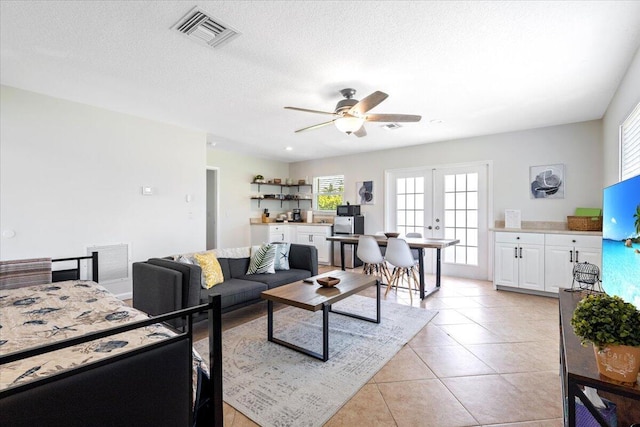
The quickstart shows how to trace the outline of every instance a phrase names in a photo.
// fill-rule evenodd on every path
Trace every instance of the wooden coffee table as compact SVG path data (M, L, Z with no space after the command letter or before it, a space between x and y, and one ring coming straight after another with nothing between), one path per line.
M375 276L336 270L307 279L267 290L261 293L261 298L266 299L268 304L268 340L321 360L326 362L329 357L329 312L343 315L375 323L380 323L380 284ZM323 311L323 352L320 354L280 339L273 337L273 305L274 301L310 311ZM365 317L332 309L333 304L365 289L372 285L376 285L376 318ZM325 288L318 284L315 279L328 276L340 278L340 283L331 288Z

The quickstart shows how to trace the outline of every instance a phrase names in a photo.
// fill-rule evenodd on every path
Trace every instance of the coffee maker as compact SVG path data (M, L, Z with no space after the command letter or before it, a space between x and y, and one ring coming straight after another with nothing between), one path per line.
M301 211L300 209L292 209L292 221L295 222L302 222Z

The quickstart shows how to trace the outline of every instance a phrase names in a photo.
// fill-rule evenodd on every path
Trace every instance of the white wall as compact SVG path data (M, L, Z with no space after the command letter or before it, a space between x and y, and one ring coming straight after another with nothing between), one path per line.
M289 164L282 162L257 158L223 150L209 148L207 152L207 166L219 167L219 230L218 247L223 248L250 246L250 235L249 218L260 218L263 207L268 209L272 216L287 209L280 208L280 203L276 201L264 201L259 209L257 200L249 200L252 194L258 193L257 185L251 184L255 175L261 174L267 179L280 178L284 181L289 175ZM274 187L262 187L260 192L271 191L276 192Z
M504 208L521 209L523 221L566 221L566 215L572 215L576 207L601 207L602 174L601 169L601 121L587 122L485 136L347 156L293 163L290 170L292 176L316 176L338 174L345 174L345 198L352 203L357 203L355 181L373 180L375 196L379 203L364 207L366 233L383 230L384 170L407 167L428 166L483 161L493 161L493 211L495 220L504 219ZM565 199L529 199L529 166L559 163L565 164L566 186Z
M640 101L640 48L636 53L628 69L608 107L603 119L603 139L604 149L603 154L604 176L603 187L609 186L619 181L619 127L633 109Z
M120 243L130 243L130 259L134 261L205 248L206 134L84 105L3 86L0 90L1 133L0 142L0 231L15 231L15 237L0 239L0 258L4 260L37 257L71 257L85 254L87 246ZM107 287L121 297L130 296L131 283L130 279ZM141 196L142 185L154 187L155 196ZM186 203L186 194L192 194L192 203Z

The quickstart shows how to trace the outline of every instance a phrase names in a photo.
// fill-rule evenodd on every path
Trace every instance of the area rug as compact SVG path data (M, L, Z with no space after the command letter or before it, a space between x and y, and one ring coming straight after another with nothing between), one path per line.
M329 360L324 362L267 341L267 320L265 316L223 332L223 389L224 401L261 426L321 426L329 419L366 383L418 332L434 317L438 312L381 301L381 324L376 324L332 313L329 317ZM322 313L287 307L274 313L274 336L322 354ZM334 305L335 309L375 318L375 299L354 295ZM196 342L195 347L205 360L208 356L207 339Z

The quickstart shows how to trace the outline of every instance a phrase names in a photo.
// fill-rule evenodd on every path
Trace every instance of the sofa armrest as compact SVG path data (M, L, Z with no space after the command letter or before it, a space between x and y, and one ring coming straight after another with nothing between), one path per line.
M182 289L182 275L180 272L144 262L136 262L132 264L133 282L133 307L143 311L148 314L153 315L159 315L183 308Z
M291 268L306 270L310 271L312 276L318 275L318 255L316 246L291 243L290 247L289 258L289 263Z
M146 262L148 263L181 273L182 281L181 280L182 300L184 305L179 308L185 308L195 306L200 304L201 281L202 271L201 267L199 265L182 263L175 261L162 258L151 258Z

